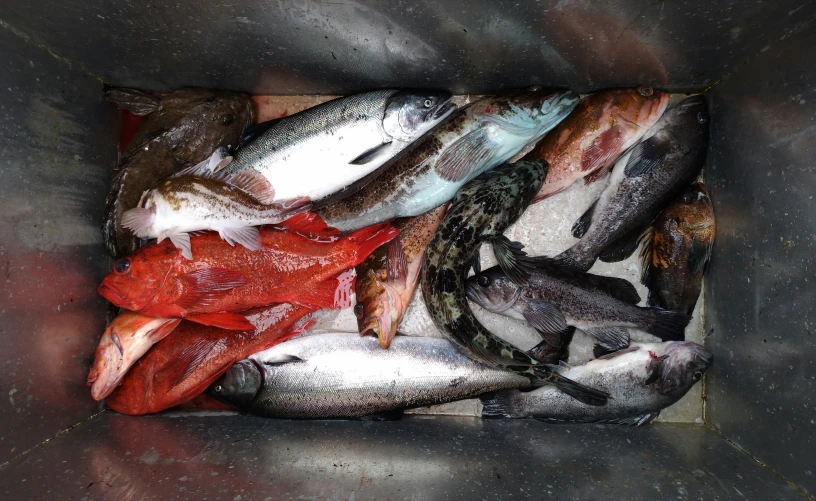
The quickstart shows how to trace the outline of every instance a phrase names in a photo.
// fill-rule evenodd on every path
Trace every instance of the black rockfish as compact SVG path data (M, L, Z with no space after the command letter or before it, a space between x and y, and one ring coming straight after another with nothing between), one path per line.
M574 383L510 344L496 337L477 321L471 310L465 296L465 281L467 273L477 257L482 243L491 242L497 260L510 277L520 283L526 280L526 258L520 244L510 241L501 233L519 218L543 184L548 169L545 161L522 161L515 164L507 164L481 175L463 187L457 194L427 249L422 274L422 289L424 300L437 327L467 355L486 364L504 368L552 383L569 395L591 405L605 405L607 397L605 393Z
M691 319L686 314L636 306L641 299L634 286L624 279L594 275L557 265L550 258L533 258L535 268L531 271L528 285L518 286L497 266L467 279L467 297L489 311L510 317L524 319L543 335L550 345L559 346L562 342L561 336L571 325L596 338L603 348L609 351L615 351L629 346L630 337L626 327L634 327L659 337L663 341L676 341L684 339L684 329Z
M666 112L637 145L622 156L614 166L608 185L599 197L572 227L572 235L581 240L556 258L564 264L585 271L591 268L597 258L607 262L621 261L633 253L641 236L661 210L697 177L705 160L708 142L709 118L705 96L697 95L688 98Z
M703 183L697 183L686 190L658 216L648 233L644 236L645 244L641 250L642 264L642 283L649 288L648 304L691 315L700 294L702 279L708 268L716 231L713 206Z

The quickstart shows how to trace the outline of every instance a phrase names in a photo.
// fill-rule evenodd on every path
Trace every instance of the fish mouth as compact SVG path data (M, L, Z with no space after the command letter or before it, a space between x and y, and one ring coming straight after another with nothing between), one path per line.
M455 103L450 102L450 97L446 101L439 103L433 113L432 118L434 120L440 120L445 118L453 112L457 107Z

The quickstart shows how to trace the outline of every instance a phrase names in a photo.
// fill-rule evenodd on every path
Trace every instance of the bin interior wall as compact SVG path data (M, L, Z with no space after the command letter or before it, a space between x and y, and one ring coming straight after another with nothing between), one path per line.
M0 27L0 114L0 254L0 424L0 464L96 413L99 407L90 397L84 383L96 343L106 323L106 305L96 293L96 286L110 264L101 243L101 214L116 159L117 115L102 99L102 84L9 31Z
M707 422L759 459L811 492L816 492L816 454L812 442L815 433L816 357L816 200L816 83L816 23L812 22L769 49L714 88L711 97L713 123L707 178L714 202L718 228L707 290L707 323L715 329L707 344L714 354L714 364L707 377Z
M374 0L348 2L278 1L207 2L205 6L194 0L170 2L85 2L81 0L5 0L0 19L87 71L114 85L165 90L187 85L243 90L263 94L344 94L374 87L443 87L458 93L477 93L536 84L566 86L580 92L608 87L648 84L677 91L704 88L787 32L790 28L816 11L815 3L807 0L780 0L772 2L615 0L600 2L592 0L508 0L379 2Z

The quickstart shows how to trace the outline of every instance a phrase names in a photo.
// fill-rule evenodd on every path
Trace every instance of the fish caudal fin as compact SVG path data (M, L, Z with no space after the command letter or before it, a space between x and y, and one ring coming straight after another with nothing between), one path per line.
M364 260L369 254L382 245L396 238L399 234L399 230L390 224L390 222L386 222L361 229L347 236L346 239L350 242L356 244L356 260L350 265L355 266Z
M685 339L685 329L692 318L686 314L657 308L648 308L649 316L647 321L641 328L645 331L660 338L663 341L681 341Z
M585 254L581 254L573 247L554 257L553 262L558 265L586 272L592 267L597 257Z
M351 297L355 289L356 273L354 267L341 273L336 277L328 279L318 284L313 288L298 295L292 302L303 306L315 308L338 309L343 309L352 306Z
M197 323L229 330L244 331L254 331L255 327L244 315L236 313L221 312L219 313L204 313L185 316L184 319Z
M595 389L576 382L559 374L550 368L550 374L541 375L542 378L547 380L561 391L575 399L587 405L596 406L602 406L606 405L610 395L606 392Z
M480 398L482 405L482 418L494 419L505 418L522 418L527 417L519 400L521 393L519 390L513 389L511 390L499 391L483 395Z

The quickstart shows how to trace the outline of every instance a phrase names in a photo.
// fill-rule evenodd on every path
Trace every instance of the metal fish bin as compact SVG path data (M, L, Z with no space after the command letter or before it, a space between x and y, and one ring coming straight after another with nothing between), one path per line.
M83 2L76 0L6 0L0 8L0 341L0 499L108 500L175 499L243 500L700 499L812 500L816 494L816 346L813 335L816 310L816 171L816 1L795 0L770 2L530 0L380 2L248 1L240 2ZM291 113L330 96L386 87L443 88L460 98L527 86L565 87L581 93L643 84L678 94L704 92L711 111L710 145L704 173L718 217L716 243L693 333L713 353L715 361L701 385L653 424L637 427L606 425L551 425L529 419L481 420L466 405L385 422L272 420L242 415L168 413L138 418L116 414L92 400L84 381L109 310L95 288L111 267L100 234L100 216L117 158L119 112L102 98L105 84L164 92L186 86L228 89L269 96ZM576 188L525 216L514 231L540 255L563 249L568 227L598 192L585 193ZM347 312L322 318L323 328L347 328L354 319ZM637 283L637 260L607 269ZM427 320L409 312L406 327L421 331Z

